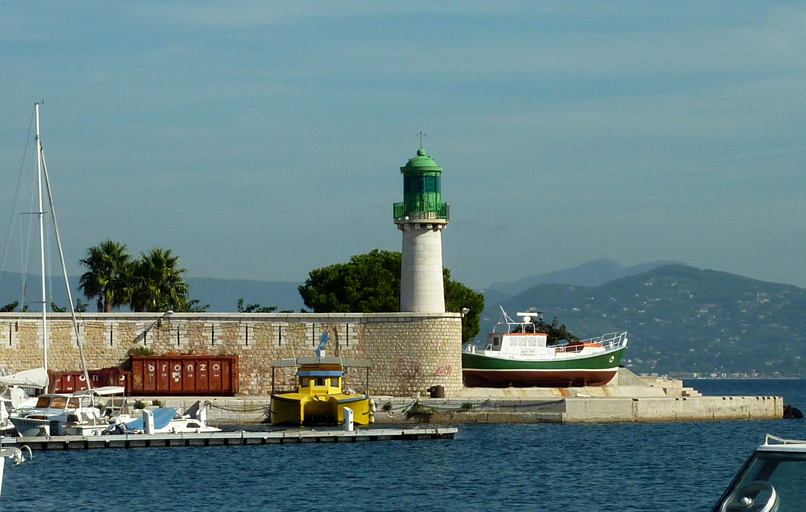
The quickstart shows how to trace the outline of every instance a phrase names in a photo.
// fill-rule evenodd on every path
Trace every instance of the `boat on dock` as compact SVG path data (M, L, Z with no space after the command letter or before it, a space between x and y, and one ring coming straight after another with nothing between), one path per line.
M48 393L39 396L33 409L21 412L17 415L12 415L9 419L20 437L29 437L59 435L99 435L109 428L112 418L120 417L121 411L116 416L111 408L107 408L109 398L123 395L125 388L118 386L107 386L70 393ZM108 416L102 413L102 409L109 412Z
M627 332L609 333L596 338L553 344L548 343L548 334L539 331L538 325L533 322L534 312L517 313L520 321L514 320L502 309L507 332L493 332L487 335L485 348L481 349L472 345L466 346L462 353L463 377L465 384L470 387L517 387L538 386L559 387L604 385L616 375L627 345Z
M793 512L803 510L804 500L804 489L806 489L806 440L786 440L768 434L763 444L757 447L744 464L712 510L712 512Z
M271 423L275 425L338 425L344 422L345 408L349 408L354 412L353 422L358 425L368 425L374 422L374 416L369 395L342 388L345 369L349 367L370 369L371 362L364 360L355 360L323 356L302 357L295 359L274 360L270 364L274 376L275 368L297 368L297 391L283 393L271 393Z

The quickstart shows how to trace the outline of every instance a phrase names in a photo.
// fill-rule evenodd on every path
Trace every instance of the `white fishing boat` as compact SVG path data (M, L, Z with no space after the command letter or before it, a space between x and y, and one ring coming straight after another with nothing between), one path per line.
M711 512L802 512L806 503L806 440L786 440L767 434L764 444L756 448L715 505Z
M561 387L570 386L593 386L606 384L615 377L627 345L627 332L610 333L590 339L553 344L549 343L547 334L540 331L533 318L538 312L519 312L520 321L515 321L501 308L506 326L505 332L493 332L487 335L485 348L468 345L462 352L463 380L468 387L500 387L541 386Z

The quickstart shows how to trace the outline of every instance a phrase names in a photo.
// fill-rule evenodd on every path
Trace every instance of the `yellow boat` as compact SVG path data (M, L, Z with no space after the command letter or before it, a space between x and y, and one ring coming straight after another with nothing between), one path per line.
M297 392L279 393L272 393L271 402L271 423L277 425L337 425L344 423L344 408L349 407L354 413L353 422L358 425L367 425L374 422L369 395L342 389L344 370L347 367L367 368L367 382L371 362L362 360L344 360L339 357L304 357L296 359L275 360L270 363L272 370L272 386L274 382L274 369L279 368L297 367Z

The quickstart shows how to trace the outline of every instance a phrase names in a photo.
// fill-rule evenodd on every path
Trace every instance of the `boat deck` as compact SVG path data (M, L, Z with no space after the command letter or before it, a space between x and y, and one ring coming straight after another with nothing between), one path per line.
M1 443L2 447L19 447L25 445L36 451L57 451L99 449L127 449L134 448L204 446L233 446L279 444L330 443L350 443L375 441L453 439L458 430L454 427L439 428L373 429L357 429L353 431L335 430L297 430L220 432L208 433L135 434L93 436L63 436L12 438L2 438Z

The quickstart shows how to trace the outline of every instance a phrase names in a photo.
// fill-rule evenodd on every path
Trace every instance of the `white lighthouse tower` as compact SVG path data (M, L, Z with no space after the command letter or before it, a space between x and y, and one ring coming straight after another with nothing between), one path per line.
M441 202L441 169L421 146L414 158L410 158L406 166L399 168L404 176L404 202L394 204L394 222L403 233L400 304L400 312L445 313L441 233L450 221L450 204Z

